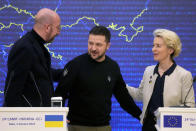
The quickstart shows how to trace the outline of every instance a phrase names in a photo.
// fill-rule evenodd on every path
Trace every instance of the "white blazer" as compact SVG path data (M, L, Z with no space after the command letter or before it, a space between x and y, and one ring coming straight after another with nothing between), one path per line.
M195 107L195 102L193 85L192 74L188 71L178 65L177 65L175 69L169 76L167 74L165 77L164 89L163 94L163 99L164 107L172 106L176 106L183 105L184 101L187 106ZM153 91L155 82L158 75L156 73L154 74L153 75L154 71L155 65L151 66L148 66L145 70L142 81L141 82L139 88L137 88L131 87L127 85L127 90L128 88L129 93L133 98L134 100L143 102L143 107L141 117L140 115L141 121L139 122L143 123L144 116L150 99ZM187 97L185 101L185 99L186 95ZM190 93L189 91L190 89Z

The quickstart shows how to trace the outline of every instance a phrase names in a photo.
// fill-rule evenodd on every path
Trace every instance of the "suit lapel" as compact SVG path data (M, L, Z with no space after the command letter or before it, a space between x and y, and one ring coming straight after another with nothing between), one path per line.
M149 89L148 88L149 91L148 92L149 94L147 99L149 103L149 101L152 95L154 89L154 85L157 77L159 75L155 74L153 74L149 77L151 77L149 81L148 87Z

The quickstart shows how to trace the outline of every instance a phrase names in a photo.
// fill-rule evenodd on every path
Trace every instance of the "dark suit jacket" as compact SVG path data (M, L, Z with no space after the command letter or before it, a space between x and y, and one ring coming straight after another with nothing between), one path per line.
M5 87L4 92L4 106L20 107L31 106L35 107L44 106L50 106L50 100L53 95L54 95L53 80L58 80L62 71L63 70L56 70L51 68L51 60L49 52L48 52L44 46L44 42L42 38L33 30L29 32L16 42L13 46L9 53L7 67L8 65L8 70Z

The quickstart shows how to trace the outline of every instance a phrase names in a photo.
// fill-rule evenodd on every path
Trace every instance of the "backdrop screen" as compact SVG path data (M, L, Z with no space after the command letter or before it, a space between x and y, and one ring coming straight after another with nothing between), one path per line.
M61 27L62 29L60 34L53 43L48 43L46 46L52 57L52 66L55 68L63 68L68 61L81 54L87 52L87 47L88 33L91 28L96 25L104 25L112 32L111 45L107 55L117 61L121 69L121 72L126 83L132 86L138 87L142 78L145 67L157 63L153 61L152 50L153 37L152 32L158 28L165 28L175 31L180 37L183 45L181 55L175 59L176 63L182 66L191 72L193 76L196 76L196 7L196 0L116 0L0 0L0 106L2 106L4 95L3 93L7 69L7 60L9 51L15 41L32 29L35 15L40 8L46 7L56 11L61 16ZM112 101L111 125L113 131L128 130L141 130L141 126L138 120L135 119L121 108L113 96ZM142 103L137 103L138 106L142 107Z

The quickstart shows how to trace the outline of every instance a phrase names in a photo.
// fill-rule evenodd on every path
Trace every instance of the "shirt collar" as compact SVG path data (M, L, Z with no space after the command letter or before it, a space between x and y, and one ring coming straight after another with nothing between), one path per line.
M97 60L92 59L89 53L85 53L88 55L88 58L91 62L101 64L101 63L105 63L107 61L108 57L105 55L105 60L101 62L95 61Z
M163 74L166 75L170 75L175 69L177 65L176 65L175 61L173 61L173 65ZM154 71L153 75L154 74L156 74L154 73L159 74L158 71L159 63L158 63L155 68Z
M44 44L47 42L43 40L45 39L43 39L36 33L34 29L31 30L33 31L31 31L33 35L37 40L39 43L44 45Z

